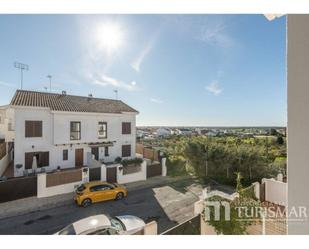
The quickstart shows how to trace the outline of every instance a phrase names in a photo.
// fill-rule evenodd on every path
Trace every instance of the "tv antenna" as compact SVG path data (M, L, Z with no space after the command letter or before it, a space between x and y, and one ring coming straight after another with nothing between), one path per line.
M20 75L21 89L23 89L23 72L24 70L28 71L29 70L29 66L26 64L25 64L18 62L14 62L14 67L20 70Z
M52 85L51 81L52 83L52 75L47 75L47 78L49 78L50 90L50 92L52 92L51 83Z
M118 100L118 90L114 90L115 95L115 99Z

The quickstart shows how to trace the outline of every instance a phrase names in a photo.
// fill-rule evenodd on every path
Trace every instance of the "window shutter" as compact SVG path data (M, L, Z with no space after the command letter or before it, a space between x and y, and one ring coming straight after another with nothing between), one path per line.
M45 166L49 166L49 152L42 152L41 155L41 165L39 166L43 167Z
M25 137L42 137L42 121L25 121Z
M131 134L131 123L127 123L127 134Z
M25 137L32 137L32 130L33 132L32 125L32 121L25 121Z
M35 132L34 136L37 137L42 137L42 121L34 121L34 134Z
M63 160L68 160L68 150L66 149L64 150L63 151Z
M125 123L122 123L122 134L125 134Z
M32 167L33 158L34 154L33 152L28 152L30 153L25 153L25 169L31 169Z
M122 125L122 134L131 134L131 123L129 122L123 122Z
M122 157L130 157L131 155L131 145L122 145Z

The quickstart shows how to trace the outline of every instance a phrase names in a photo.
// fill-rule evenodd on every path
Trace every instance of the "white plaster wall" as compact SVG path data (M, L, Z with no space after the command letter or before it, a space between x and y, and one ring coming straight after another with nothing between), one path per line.
M11 122L12 123L12 127L13 129L15 125L14 114L14 109L11 108L7 106L3 107L1 107L0 112L1 117L0 128L0 138L4 138L6 142L11 142L14 140L15 136L15 132L10 130L8 130L9 123Z
M121 184L133 182L147 180L147 164L145 160L144 160L141 165L141 171L139 172L133 173L131 174L123 175L123 170L119 170L119 167L122 167L122 165L117 165L117 182Z
M162 176L166 176L167 174L167 173L166 158L162 158L161 162L162 170Z
M6 169L9 164L10 160L11 160L10 158L10 154L6 154L0 161L0 176L2 176Z
M74 192L76 188L77 187L81 184L89 181L89 171L85 172L83 172L82 180L78 182L71 183L50 187L46 187L46 173L42 173L37 175L37 197L39 198L52 196Z
M104 165L101 165L101 181L106 181L107 173L106 165L102 164Z
M22 164L24 166L17 172L15 169L15 175L20 175L24 169L25 157L25 152L42 151L50 151L51 149L52 135L51 130L52 132L52 126L53 122L52 117L48 109L38 108L34 111L34 108L15 108L15 130L14 153L14 165L18 164ZM42 124L43 129L42 133L42 137L36 138L25 138L25 120L39 120L43 121ZM52 153L50 153L50 160L52 157ZM51 159L49 163L52 163Z
M104 156L104 149L102 146L99 150L99 159L103 159L108 162L109 161L114 161L115 157L121 156L121 146L127 144L131 144L131 156L134 157L135 156L136 134L136 125L135 114L130 113L124 114L110 114L76 113L54 112L54 144L63 144L74 143L72 144L95 142L114 142L113 146L109 147L109 156L107 157ZM81 121L81 140L70 140L70 121ZM107 122L107 139L98 139L98 122ZM122 122L131 122L131 134L127 135L122 135ZM57 132L60 130L61 132Z
M265 179L265 200L270 202L284 206L287 206L287 183L286 183L272 179Z

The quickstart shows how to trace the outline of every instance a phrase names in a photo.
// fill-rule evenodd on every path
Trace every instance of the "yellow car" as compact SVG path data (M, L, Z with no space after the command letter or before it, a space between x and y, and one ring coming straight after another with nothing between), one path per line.
M80 185L77 189L75 193L74 199L77 204L77 205L81 206L86 207L93 203L105 201L110 200L119 200L127 196L127 191L125 187L114 183L109 183L101 181L92 181L94 182L85 183Z

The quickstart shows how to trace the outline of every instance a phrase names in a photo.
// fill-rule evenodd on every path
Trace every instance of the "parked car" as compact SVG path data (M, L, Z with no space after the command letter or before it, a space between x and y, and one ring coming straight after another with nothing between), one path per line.
M81 206L86 207L93 203L109 200L119 200L127 196L127 191L125 187L121 185L114 183L109 183L101 181L92 181L92 182L81 184L77 189L75 193L74 199L77 204L77 205Z
M56 235L128 235L133 234L143 229L145 225L144 221L138 217L129 215L110 217L106 215L95 215L82 219L71 224L56 233Z

